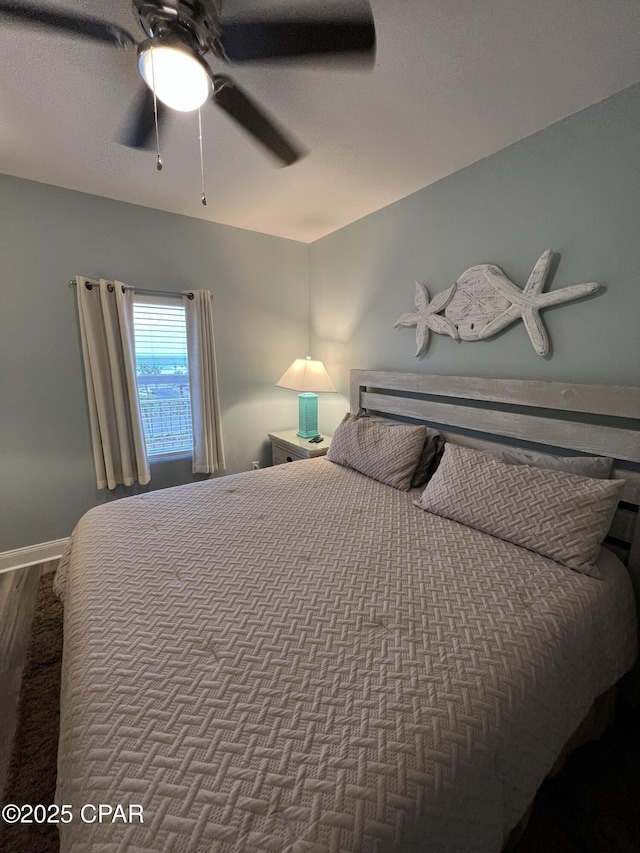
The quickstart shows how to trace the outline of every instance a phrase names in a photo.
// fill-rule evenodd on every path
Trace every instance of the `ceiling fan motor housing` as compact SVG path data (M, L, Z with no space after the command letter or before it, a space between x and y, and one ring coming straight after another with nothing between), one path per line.
M219 21L219 0L133 0L133 5L138 15L142 27L149 38L161 41L165 38L179 39L182 43L194 49L201 55L211 51L218 54L217 41L221 32Z

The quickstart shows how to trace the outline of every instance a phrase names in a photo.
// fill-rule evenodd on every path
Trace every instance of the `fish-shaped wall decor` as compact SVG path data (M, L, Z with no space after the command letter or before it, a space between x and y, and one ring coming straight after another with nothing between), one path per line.
M425 355L428 344L430 330L462 340L473 341L489 338L517 320L522 319L534 349L540 356L548 355L549 339L540 315L541 309L571 301L595 292L601 285L594 282L576 284L546 293L542 292L548 275L553 255L552 250L546 250L538 260L523 290L511 282L499 267L489 264L481 264L467 269L449 289L437 294L431 301L425 284L416 283L415 300L416 311L402 315L395 324L395 328L406 326L416 326L417 357Z

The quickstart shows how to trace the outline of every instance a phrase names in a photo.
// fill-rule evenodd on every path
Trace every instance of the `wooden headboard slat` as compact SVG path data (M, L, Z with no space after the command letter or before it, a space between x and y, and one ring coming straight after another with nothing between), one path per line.
M529 407L605 415L635 419L640 418L640 388L620 386L578 384L531 380L489 379L483 378L379 371L351 370L352 382L378 389L424 394L515 405L521 404Z
M596 432L593 425L532 415L468 407L454 404L365 392L360 396L361 408L381 412L390 412L401 416L503 436L508 436L520 440L580 451L585 453L604 454L626 461L640 462L640 434L635 434L630 431L607 426L599 426Z

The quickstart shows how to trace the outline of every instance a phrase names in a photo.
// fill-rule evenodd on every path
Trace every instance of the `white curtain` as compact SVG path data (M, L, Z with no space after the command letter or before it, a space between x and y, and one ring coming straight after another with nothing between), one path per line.
M225 467L214 338L212 302L212 297L210 291L183 291L183 300L185 312L193 434L193 460L192 469L194 473L213 473Z
M136 383L135 348L133 313L133 289L119 282L94 281L77 275L77 297L94 458L98 488L114 489L118 484L131 485L137 481L142 484L149 483L150 475Z

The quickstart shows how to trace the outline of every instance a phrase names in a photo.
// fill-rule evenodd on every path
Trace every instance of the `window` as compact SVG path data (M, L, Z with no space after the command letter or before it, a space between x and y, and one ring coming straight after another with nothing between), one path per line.
M134 301L134 321L137 381L143 426L149 458L153 458L192 453L192 425L184 306L179 299L139 295Z

